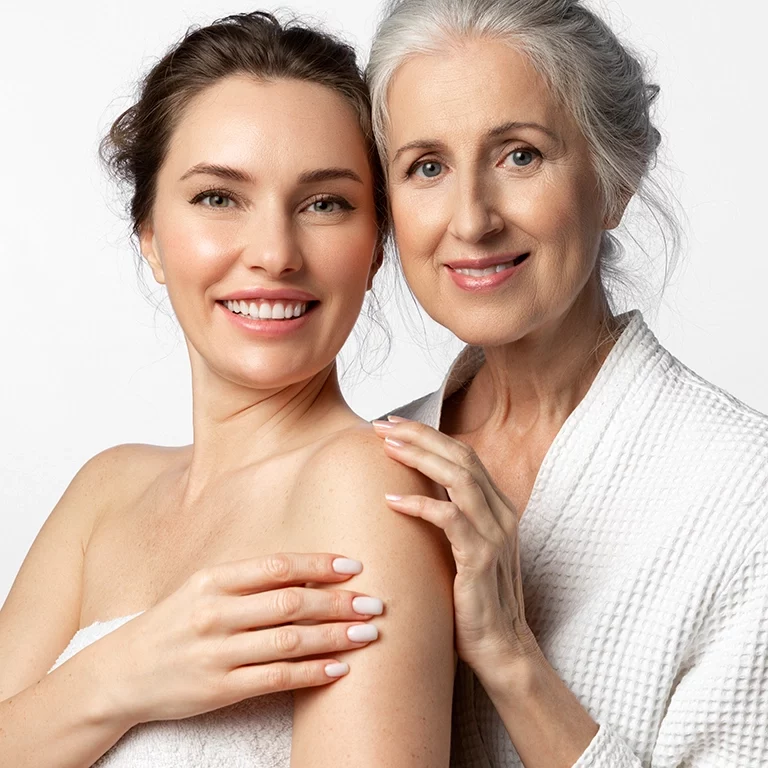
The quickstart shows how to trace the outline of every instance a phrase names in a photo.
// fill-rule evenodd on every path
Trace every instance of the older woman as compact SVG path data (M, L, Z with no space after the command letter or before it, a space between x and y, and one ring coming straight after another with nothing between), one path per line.
M446 487L450 501L403 495L388 496L392 509L433 522L448 534L457 566L454 588L457 649L461 659L455 699L452 759L455 766L595 767L768 765L768 420L688 370L660 345L638 311L617 316L612 310L605 278L618 242L613 234L633 194L654 202L645 188L660 138L649 117L657 87L647 83L642 68L605 24L579 2L564 0L402 0L391 4L375 38L368 71L378 135L388 176L396 240L407 282L427 312L468 344L438 390L375 425L389 455Z

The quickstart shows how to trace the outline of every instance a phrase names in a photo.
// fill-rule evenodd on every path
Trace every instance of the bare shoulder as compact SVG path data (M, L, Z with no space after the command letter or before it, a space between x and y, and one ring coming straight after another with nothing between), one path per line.
M23 562L0 612L0 657L4 662L0 667L0 701L41 679L78 628L81 605L85 551L96 521L119 501L119 497L133 484L172 459L166 450L144 445L120 445L100 452L87 461L74 476L40 529Z
M343 493L346 498L371 499L378 498L384 493L414 493L440 497L441 489L422 474L391 459L384 452L381 440L366 422L361 425L339 431L323 442L306 463L301 477L297 485L302 493L308 493L319 500L328 501L336 494Z
M135 488L137 483L164 469L178 454L179 449L141 444L121 444L100 451L85 462L72 479L47 520L62 519L70 529L80 523L77 529L85 536L100 514L112 506L128 488Z
M133 487L135 483L149 480L181 459L183 455L188 449L184 447L168 447L134 443L113 446L95 455L84 464L75 479L82 485L101 492L108 499L120 494L124 483Z
M404 552L428 549L434 558L451 551L444 534L429 523L394 512L386 505L385 494L415 494L443 498L444 490L420 473L393 460L385 454L381 440L367 423L337 432L322 443L305 464L297 481L291 505L294 519L298 521L307 546L312 548L315 542L332 536L342 541L353 541L373 555L379 550L391 552L392 546L400 546Z
M396 589L425 568L433 574L442 572L443 578L432 582L437 590L451 586L454 564L449 542L441 530L422 520L397 513L386 504L385 493L416 494L442 498L445 491L420 473L389 458L384 452L380 439L366 424L338 432L320 446L304 466L291 502L293 529L298 532L296 539L306 551L344 551L347 555L377 563L393 580L387 585ZM371 574L352 579L358 589L370 579L380 580Z
M171 447L134 443L127 443L111 447L96 454L83 465L68 489L78 499L82 499L82 503L77 504L78 511L89 519L90 532L113 512L119 512L127 507L167 470L184 460L189 451L189 447Z

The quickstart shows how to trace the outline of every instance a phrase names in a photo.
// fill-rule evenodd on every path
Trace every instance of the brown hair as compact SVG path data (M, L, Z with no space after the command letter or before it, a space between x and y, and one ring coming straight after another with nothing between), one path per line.
M264 79L291 79L321 84L336 92L354 109L367 144L374 178L374 195L381 242L387 229L388 213L383 175L371 128L369 93L352 47L339 39L294 20L282 23L272 14L258 11L224 17L204 27L192 27L140 81L138 100L117 118L100 144L100 156L114 177L130 190L129 212L135 237L150 217L155 197L157 175L166 155L172 134L186 106L196 95L226 76L243 75Z

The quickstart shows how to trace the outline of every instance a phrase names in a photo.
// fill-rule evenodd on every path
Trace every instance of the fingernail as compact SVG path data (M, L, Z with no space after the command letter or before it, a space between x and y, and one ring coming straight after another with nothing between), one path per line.
M405 443L402 442L398 440L393 439L389 437L387 437L384 441L394 447L404 447Z
M403 497L401 495L393 494L385 494L385 498L390 501L401 501Z
M378 630L376 626L372 624L360 624L348 628L347 633L348 638L354 642L367 642L375 640L378 638Z
M352 601L353 608L357 613L369 615L379 615L383 613L383 602L381 599L372 597L355 597Z
M390 415L387 417L390 422L403 422L408 421L408 419L401 417L393 415Z
M340 677L346 675L349 671L349 665L346 663L332 663L325 666L325 670L326 674L330 677Z
M394 428L394 424L387 421L377 420L373 420L372 425L376 428L378 428L386 430Z
M333 570L341 574L357 574L361 573L363 569L363 565L360 561L348 558L335 558L332 562Z

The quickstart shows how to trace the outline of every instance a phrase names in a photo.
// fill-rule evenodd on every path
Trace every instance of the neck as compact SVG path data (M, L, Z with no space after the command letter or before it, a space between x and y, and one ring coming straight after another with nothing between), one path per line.
M617 337L617 325L596 282L593 287L588 286L566 313L518 340L500 346L484 348L485 363L472 381L464 398L458 405L449 431L459 434L480 431L512 430L507 433L521 437L542 430L549 435L559 429L587 392Z
M349 425L355 418L342 396L334 363L309 379L271 390L258 390L225 379L210 369L191 347L193 398L193 441L182 477L183 498L192 503L211 482L227 474L310 443L328 433Z

